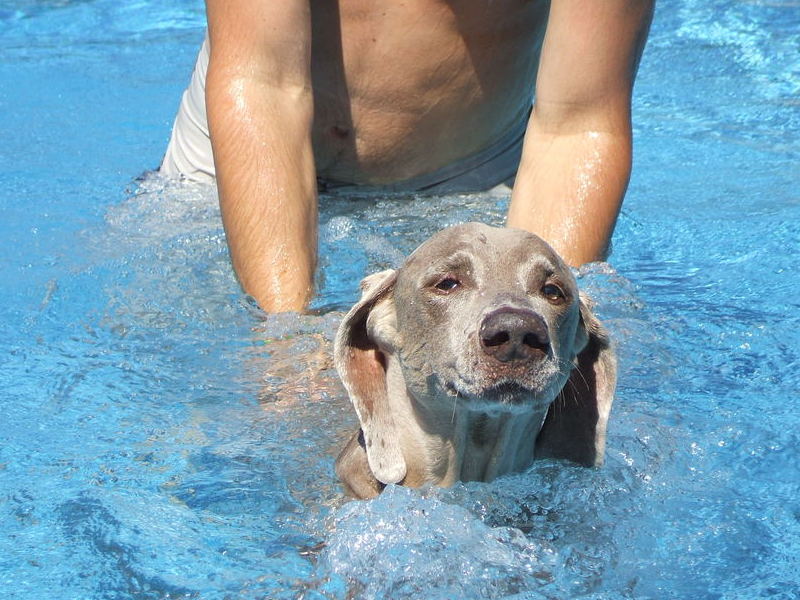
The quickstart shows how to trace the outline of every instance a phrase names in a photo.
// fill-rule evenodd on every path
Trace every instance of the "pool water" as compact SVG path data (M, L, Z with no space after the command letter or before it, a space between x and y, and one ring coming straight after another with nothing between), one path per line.
M158 165L175 110L204 33L203 3L195 1L9 0L0 3L0 399L0 596L44 599L167 598L427 598L587 598L800 599L800 198L800 11L795 1L678 0L659 4L635 93L635 170L615 237L611 263L586 266L579 276L617 342L621 368L605 466L594 470L543 460L522 474L445 489L390 489L374 501L344 503L333 470L334 455L355 426L355 418L331 367L330 344L342 312L355 300L360 277L392 265L440 227L472 219L501 224L508 198L479 195L426 198L322 199L320 294L310 315L263 316L242 296L231 273L213 188L172 183L148 172Z

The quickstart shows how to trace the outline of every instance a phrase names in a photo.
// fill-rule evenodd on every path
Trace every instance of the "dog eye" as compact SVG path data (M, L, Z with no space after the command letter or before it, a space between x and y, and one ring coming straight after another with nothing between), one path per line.
M553 303L562 303L565 299L565 295L561 288L554 284L546 284L542 287L541 291L547 300Z
M446 277L438 282L434 287L439 290L445 292L449 292L455 289L461 285L460 281L454 278L450 277Z

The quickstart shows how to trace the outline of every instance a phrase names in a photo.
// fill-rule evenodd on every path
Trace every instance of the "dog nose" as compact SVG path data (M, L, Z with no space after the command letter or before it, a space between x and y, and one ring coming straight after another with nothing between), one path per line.
M550 344L546 324L543 318L535 312L529 310L512 308L500 308L487 315L482 322L479 333L482 348L485 353L502 362L527 360L547 354Z

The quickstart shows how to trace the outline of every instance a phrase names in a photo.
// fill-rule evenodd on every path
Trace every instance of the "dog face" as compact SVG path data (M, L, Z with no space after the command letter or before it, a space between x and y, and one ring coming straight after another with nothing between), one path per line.
M383 483L440 483L460 478L487 479L525 466L536 455L570 459L590 466L602 463L606 427L615 385L615 358L603 329L581 296L570 270L547 244L531 233L471 223L440 231L416 250L398 271L386 271L367 277L362 283L363 296L345 317L338 331L334 354L336 366L356 410L362 428L337 459L337 471L353 495L364 497L377 493Z
M456 396L466 407L478 410L544 410L563 387L572 369L572 360L587 342L584 332L579 330L580 302L576 282L569 269L555 252L538 237L519 230L496 229L476 224L441 231L414 252L399 271L395 287L397 353L407 387L420 402L441 401L443 397Z

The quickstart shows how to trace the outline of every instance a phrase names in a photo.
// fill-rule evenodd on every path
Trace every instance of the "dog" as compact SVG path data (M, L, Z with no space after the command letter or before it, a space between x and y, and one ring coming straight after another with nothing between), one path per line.
M367 277L361 282L362 296L342 320L334 343L334 363L359 418L360 428L341 451L335 469L349 495L361 499L377 496L387 484L451 486L455 481L485 481L530 467L534 457L567 459L588 466L599 466L604 458L606 429L616 383L616 358L607 333L592 312L589 299L580 295L573 273L551 247L533 233L470 223L442 230L416 249L398 270L386 270Z

